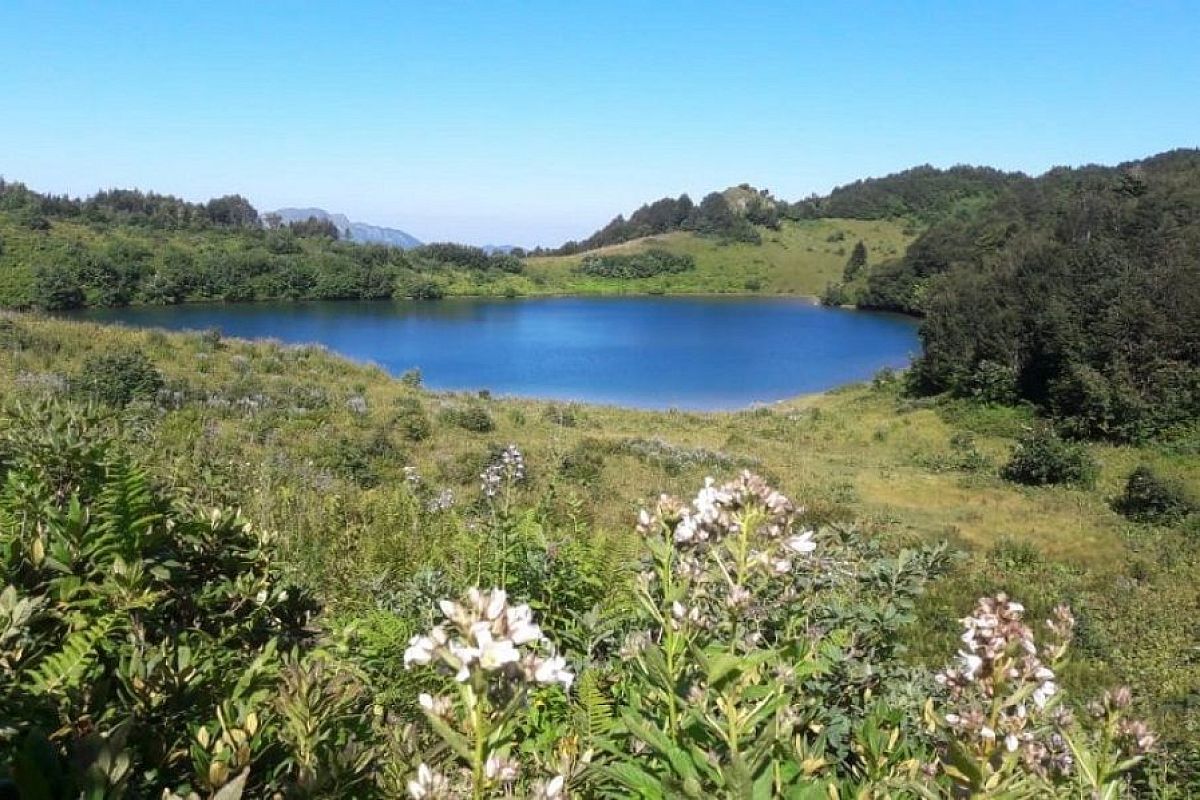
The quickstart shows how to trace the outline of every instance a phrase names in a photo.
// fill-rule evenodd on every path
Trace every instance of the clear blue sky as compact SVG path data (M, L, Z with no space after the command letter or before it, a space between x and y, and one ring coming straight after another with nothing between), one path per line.
M43 190L84 195L104 186L139 187L199 199L239 191L261 208L315 204L364 221L401 227L423 239L531 245L578 237L647 200L687 191L697 200L707 191L747 180L791 200L851 180L920 164L979 163L1036 173L1056 164L1119 161L1200 142L1200 2L721 2L457 2L77 2L5 0L0 4L0 174Z

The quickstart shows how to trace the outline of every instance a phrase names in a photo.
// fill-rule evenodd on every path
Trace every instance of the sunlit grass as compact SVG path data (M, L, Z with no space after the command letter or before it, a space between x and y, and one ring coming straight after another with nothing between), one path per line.
M526 261L527 279L542 290L560 288L564 291L600 293L644 292L683 293L723 293L756 292L818 296L830 282L841 280L850 251L860 239L867 245L870 264L900 257L916 233L903 222L886 220L826 219L783 223L778 231L762 229L762 245L740 243L722 244L713 239L683 232L655 236L592 251L598 253L633 253L655 248L694 256L697 268L689 272L632 281L604 280L572 273L584 255L533 258Z
M1081 611L1089 649L1071 672L1079 682L1130 680L1157 703L1185 695L1200 669L1186 662L1191 613L1200 594L1200 559L1187 531L1133 525L1110 508L1132 468L1147 462L1200 491L1200 468L1194 455L1176 448L1087 446L1102 468L1095 488L1025 488L997 477L1023 426L1033 421L1028 411L904 398L897 384L859 385L755 409L722 413L639 410L415 390L374 367L358 365L318 348L205 337L12 315L0 318L0 396L7 400L33 397L77 373L88 354L140 347L188 399L178 410L141 409L148 434L134 445L170 480L201 502L238 504L258 523L281 531L297 574L312 580L333 606L363 601L363 576L380 568L401 573L452 559L471 535L451 522L437 531L415 530L402 502L403 466L413 465L432 488L450 488L466 507L479 502L478 475L493 451L511 442L520 446L529 467L528 497L553 496L558 516L579 515L614 554L633 550L635 510L662 492L689 494L708 475L725 479L747 465L830 520L859 520L871 532L895 542L946 540L967 554L958 572L938 585L928 600L928 619L950 619L982 593L1006 589L1040 609L1067 598ZM428 414L433 433L422 441L408 441L395 420L405 398ZM495 428L479 434L445 421L440 410L470 405L483 407ZM941 660L955 634L951 625L914 644L914 658ZM598 469L586 479L570 476L560 465L572 452L595 452ZM262 408L245 407L243 398L265 397Z

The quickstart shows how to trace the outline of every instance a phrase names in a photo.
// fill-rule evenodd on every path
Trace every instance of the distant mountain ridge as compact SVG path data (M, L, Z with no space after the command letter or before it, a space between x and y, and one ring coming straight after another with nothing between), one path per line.
M277 215L286 223L303 221L312 218L327 220L336 226L344 238L354 242L365 243L383 244L404 249L410 249L423 245L420 240L403 230L350 221L344 214L327 212L323 208L312 208L284 208L271 212Z

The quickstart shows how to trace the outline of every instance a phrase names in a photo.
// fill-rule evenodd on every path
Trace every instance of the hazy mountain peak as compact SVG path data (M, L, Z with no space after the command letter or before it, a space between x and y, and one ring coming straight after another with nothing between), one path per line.
M420 246L422 242L404 230L351 221L344 214L332 213L320 208L284 208L274 211L285 223L298 222L313 218L330 221L338 228L344 238L353 242L383 244L404 249L408 249Z

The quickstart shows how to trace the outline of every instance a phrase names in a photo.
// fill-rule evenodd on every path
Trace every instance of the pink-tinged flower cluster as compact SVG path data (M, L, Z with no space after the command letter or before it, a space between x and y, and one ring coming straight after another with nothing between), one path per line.
M1124 686L1105 692L1101 700L1092 704L1089 709L1096 718L1117 720L1115 734L1125 753L1134 756L1146 755L1154 749L1158 740L1157 736L1143 721L1125 718L1123 714L1132 706L1132 693L1129 687Z
M751 508L764 512L754 533L778 540L790 533L796 517L800 512L787 497L770 486L765 479L748 471L743 471L735 480L719 485L710 476L690 505L672 496L662 494L654 512L643 510L639 516L639 531L649 534L665 523L671 530L675 543L681 546L698 545L715 542L727 536L739 534ZM797 540L797 552L811 552L804 541Z
M708 629L734 619L749 623L751 628L768 615L771 604L791 601L795 591L791 580L778 580L794 572L797 561L810 555L817 547L812 530L798 530L797 520L804 511L759 476L744 470L736 479L719 485L709 477L690 504L667 494L660 497L653 511L641 510L637 528L644 536L653 536L671 546L673 575L689 583L687 596L673 602L667 622L675 628ZM639 585L648 593L657 573L649 572L639 575Z
M453 490L449 488L445 488L427 502L427 510L433 513L445 512L453 508L455 501L455 496Z
M1052 666L1064 654L1075 623L1067 607L1059 606L1046 624L1051 637L1043 646L1038 644L1033 631L1023 620L1025 608L1002 593L980 599L972 614L961 620L964 630L957 665L937 674L937 681L948 688L955 707L944 719L957 736L988 754L1001 747L1005 752L1021 752L1022 760L1034 771L1066 772L1072 767L1072 758L1061 735L1046 733L1046 723L1053 718L1057 724L1066 721L1053 716L1052 705L1059 691Z
M1024 684L1033 686L1030 699L1038 709L1043 709L1057 692L1054 673L1042 659L1032 630L1023 621L1024 607L1002 593L994 597L981 598L972 615L961 619L965 631L961 637L964 647L959 652L959 667L947 669L938 676L939 681L951 689L952 696L958 696L969 687L977 688L985 697L993 697L999 688L1010 689ZM1069 609L1060 606L1049 625L1059 639L1047 655L1051 663L1061 656L1074 624Z
M569 689L574 678L563 657L553 654L528 605L510 605L505 590L495 589L488 591L472 588L463 604L443 599L439 605L449 624L436 625L428 634L413 636L404 655L405 666L432 665L447 670L460 682L467 682L475 670L529 683L546 684L558 683Z
M471 795L469 774L461 771L454 780L424 763L420 763L415 777L407 782L408 795L415 800L463 800ZM521 773L520 765L513 759L504 756L492 755L485 761L484 774L490 784L500 789L505 797L513 796L512 790ZM564 776L558 774L547 780L539 779L532 782L524 796L534 800L564 800L567 796Z
M485 496L490 499L496 497L502 487L506 482L511 485L523 481L526 473L523 455L515 445L511 444L506 447L497 460L488 466L480 475L481 489Z

